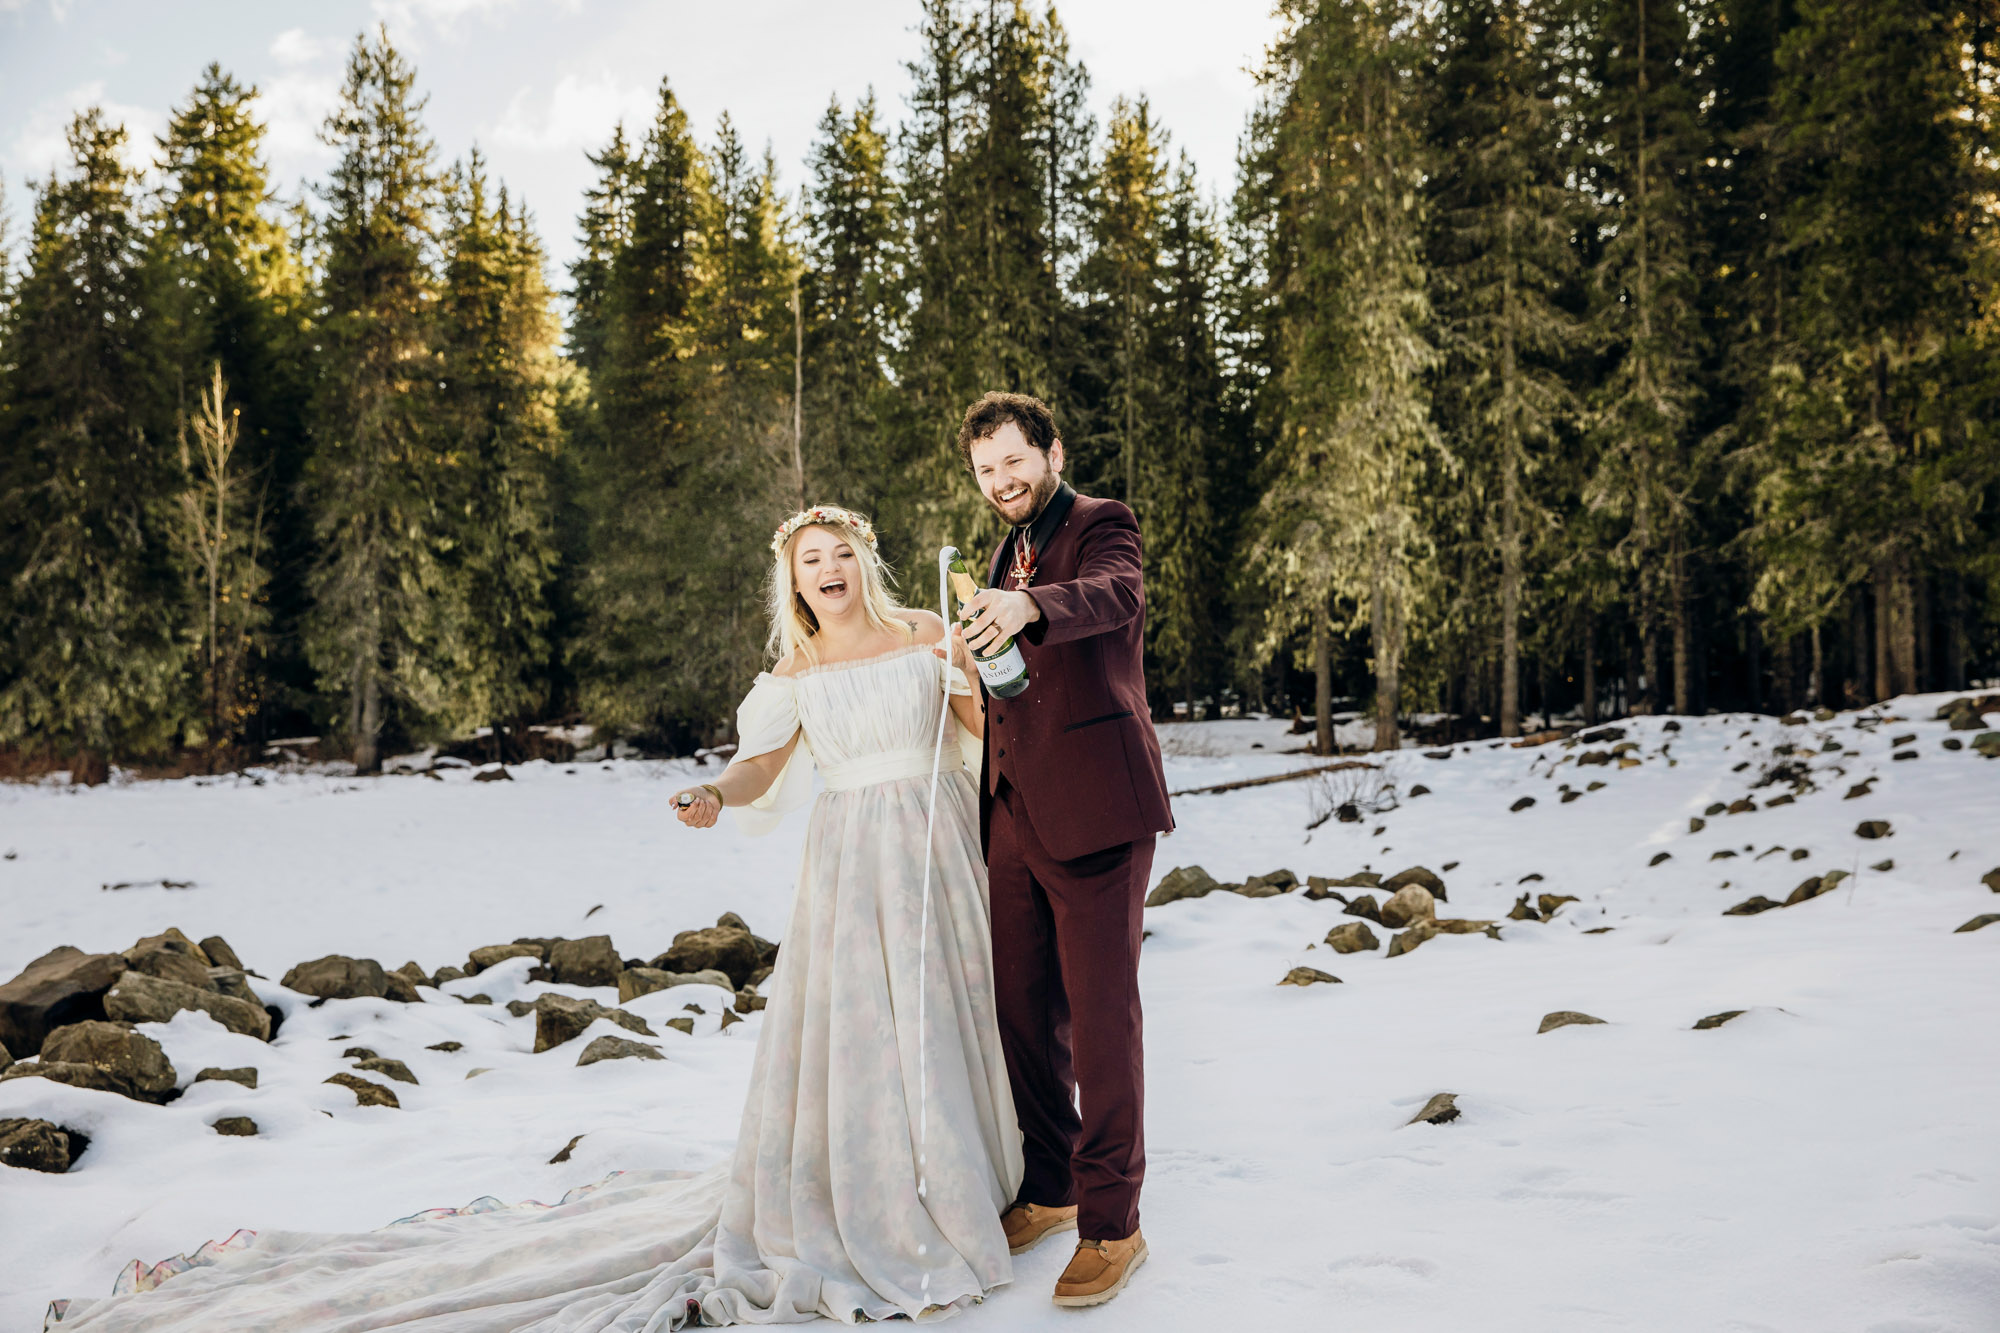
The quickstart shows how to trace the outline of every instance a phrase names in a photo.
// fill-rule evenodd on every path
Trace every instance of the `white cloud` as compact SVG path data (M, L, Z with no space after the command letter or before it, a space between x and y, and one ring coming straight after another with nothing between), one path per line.
M592 75L564 75L547 94L532 87L522 88L512 97L490 132L494 144L536 151L554 151L583 148L593 150L601 147L621 120L631 129L643 125L650 113L654 92L649 86L626 84L608 69Z
M420 22L437 31L447 33L461 21L472 18L489 18L517 7L519 0L371 0L371 8L379 20L397 28L411 27ZM540 6L575 13L580 7L580 0L556 0L556 4Z
M168 116L164 110L106 100L104 82L95 79L36 105L8 147L8 157L19 172L44 179L69 160L66 132L78 113L94 105L101 109L107 122L123 126L127 134L120 156L126 166L143 172L151 169L156 151L156 136L164 132Z
M340 55L344 49L344 43L338 38L312 36L302 28L294 27L279 34L270 44L269 53L287 68L320 63Z

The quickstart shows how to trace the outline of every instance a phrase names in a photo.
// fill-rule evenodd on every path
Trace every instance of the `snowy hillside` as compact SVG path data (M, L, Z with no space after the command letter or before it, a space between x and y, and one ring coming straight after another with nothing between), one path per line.
M1208 892L1147 910L1148 1177L1141 1208L1153 1260L1092 1327L1115 1330L1762 1330L1989 1333L2000 1326L1999 927L1957 929L2000 906L1999 762L1973 745L2000 716L1953 731L1926 695L1814 722L1743 716L1628 720L1593 738L1411 750L1311 779L1180 797L1154 875L1197 865L1226 887L1283 869L1299 880L1291 891ZM159 1105L37 1076L0 1081L0 1118L42 1119L88 1137L67 1174L0 1168L0 1330L36 1329L50 1297L104 1295L130 1260L159 1261L246 1228L362 1229L484 1197L549 1202L616 1169L703 1167L729 1152L761 1015L716 984L675 985L626 1002L654 1037L603 1020L537 1055L537 1015L506 1007L551 991L617 1005L615 989L530 980L531 956L415 991L421 1002L311 998L278 985L293 965L331 955L464 969L472 949L527 938L610 936L619 958L651 959L728 911L771 940L781 933L805 819L767 840L681 829L664 806L688 765L624 762L520 767L498 782L461 769L361 781L321 771L154 783L0 787L0 980L59 946L115 953L168 929L226 940L283 1023L269 1044L190 1010L137 1029L159 1043L181 1095ZM1175 790L1234 783L1318 765L1276 721L1163 727ZM1447 887L1437 918L1497 922L1389 956L1393 931L1342 906L1415 865ZM1073 1328L1047 1296L1069 1250L1051 1244L1017 1261L1015 1284L961 1319L967 1329ZM576 1061L602 1035L647 1041L667 1058ZM1326 935L1359 921L1381 947L1336 953ZM341 1072L392 1091L400 1106L358 1105ZM1459 1112L1442 1123L1408 1122L1445 1091ZM1338 976L1339 984L1277 985L1296 967ZM226 1117L254 1120L254 1137L215 1132ZM1537 1030L1559 1010L1602 1019ZM196 1074L254 1068L256 1086ZM1758 897L1789 906L1725 915Z

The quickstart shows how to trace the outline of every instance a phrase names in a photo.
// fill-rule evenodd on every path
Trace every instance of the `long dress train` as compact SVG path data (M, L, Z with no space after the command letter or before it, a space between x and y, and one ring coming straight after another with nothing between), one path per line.
M979 752L961 728L944 746L934 834L928 932L920 936L926 812L943 672L946 688L964 693L966 680L920 644L878 657L808 669L793 678L762 674L738 711L741 754L769 753L802 731L800 747L766 797L737 813L748 832L763 831L810 796L814 766L826 784L812 811L795 902L774 975L733 1160L698 1175L630 1171L546 1211L450 1216L349 1235L264 1231L248 1246L141 1293L70 1303L58 1322L64 1333L276 1329L334 1333L391 1328L437 1333L650 1333L687 1325L877 1319L967 1305L1012 1277L999 1216L1019 1185L1023 1162L994 1010L985 870L979 848L976 788L964 765Z

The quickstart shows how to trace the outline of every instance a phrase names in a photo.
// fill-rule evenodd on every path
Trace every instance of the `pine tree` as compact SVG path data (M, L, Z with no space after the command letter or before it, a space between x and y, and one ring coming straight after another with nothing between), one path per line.
M1520 734L1520 630L1534 533L1547 525L1534 485L1539 463L1579 407L1568 375L1579 332L1566 304L1575 297L1577 208L1567 187L1558 73L1549 62L1554 17L1540 0L1453 0L1443 12L1430 137L1439 164L1430 181L1433 210L1431 265L1447 360L1440 376L1439 404L1468 494L1461 526L1446 536L1473 545L1472 560L1495 551L1498 568L1477 583L1495 585L1498 616L1501 736Z
M106 754L156 751L176 739L188 702L182 688L189 609L172 542L171 497L177 490L168 366L155 319L157 275L149 263L135 175L119 161L125 134L93 107L68 126L68 167L37 190L24 272L9 309L4 338L8 371L0 398L0 620L0 741L51 754L78 754L77 775L101 774Z
M304 455L304 412L309 388L303 369L306 274L275 207L262 154L264 128L252 114L257 95L211 63L159 142L164 185L155 240L167 303L157 316L173 351L184 418L199 422L200 458L209 459L217 447L214 376L219 372L226 392L228 420L238 437L224 474L246 509L235 531L246 540L255 528L258 560L232 573L231 637L243 658L229 657L231 684L219 693L213 670L204 686L212 741L225 741L259 709L273 705L271 675L286 696L311 688L310 675L295 646L310 548L306 524L295 503ZM252 585L258 589L254 607L242 598Z
M550 491L552 465L559 450L557 326L543 272L544 256L524 211L510 211L504 188L491 199L483 160L476 154L455 175L448 211L438 337L442 364L436 425L453 480L454 571L471 612L465 631L470 674L460 684L472 710L491 724L496 757L519 757L507 729L531 716L549 697L551 586L557 562Z
M898 267L905 239L896 184L889 170L889 144L872 94L846 114L836 100L828 107L809 155L803 219L801 292L805 330L805 450L814 491L878 513L890 551L902 551L890 512L900 501L889 436L894 406L887 371L899 332L901 280Z
M1696 309L1699 230L1691 185L1694 163L1706 152L1697 120L1696 17L1678 0L1623 0L1600 14L1596 56L1602 152L1595 166L1601 190L1611 197L1608 224L1612 232L1593 275L1598 301L1592 322L1594 336L1615 358L1592 404L1600 439L1599 461L1586 498L1589 505L1619 514L1628 524L1618 549L1635 595L1651 712L1691 710L1691 514L1705 477L1692 435L1702 334ZM1659 636L1663 620L1672 645L1672 696L1664 695Z
M602 336L590 373L590 426L579 443L580 488L589 523L585 574L578 589L584 629L570 650L584 712L609 732L647 735L677 743L688 739L701 717L698 684L706 674L704 630L710 616L738 614L700 602L696 572L711 558L689 521L699 510L700 437L693 426L700 387L693 368L702 163L672 88L662 83L658 108L635 160L622 166L611 152L604 155L607 195L617 183L631 201L625 241L612 247L594 313Z
M1420 478L1442 452L1429 412L1427 379L1436 365L1424 262L1417 110L1401 71L1412 57L1408 33L1387 13L1358 2L1293 8L1293 27L1274 50L1268 77L1279 92L1272 143L1278 208L1272 245L1291 253L1266 261L1279 281L1277 391L1281 398L1253 554L1275 596L1267 611L1267 644L1302 626L1311 633L1319 685L1320 748L1329 749L1328 688L1334 604L1340 598L1351 621L1368 625L1375 688L1375 745L1385 749L1399 745L1400 676L1410 621L1428 577L1431 546L1413 505Z
M459 523L448 511L451 461L441 454L434 420L436 372L432 319L437 191L432 146L419 120L424 101L414 95L414 73L384 34L359 40L350 56L341 97L322 135L341 154L327 186L320 326L320 376L312 407L312 449L304 489L320 553L309 583L313 603L305 624L306 650L326 695L339 702L358 773L378 772L383 731L393 720L404 733L468 717L457 684L464 676L466 606L449 554Z

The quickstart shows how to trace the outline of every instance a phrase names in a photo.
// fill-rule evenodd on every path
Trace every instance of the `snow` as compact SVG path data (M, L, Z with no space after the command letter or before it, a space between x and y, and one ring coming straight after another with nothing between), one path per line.
M1521 892L1577 895L1551 922L1502 922L1502 937L1440 936L1395 960L1316 944L1343 916L1339 902L1217 894L1150 909L1142 974L1148 1031L1148 1265L1095 1324L1118 1329L1673 1330L1988 1331L2000 1325L2000 1067L1990 1037L2000 1006L2000 929L1953 933L2000 902L1979 880L2000 861L2000 763L1945 748L1934 695L1802 726L1744 715L1622 721L1640 764L1578 767L1591 746L1459 744L1441 761L1412 748L1384 758L1401 805L1357 823L1321 823L1311 780L1180 798L1154 872L1197 863L1225 882L1276 869L1328 876L1428 865L1450 886L1444 915L1501 919ZM75 789L46 784L0 787L0 978L58 944L113 951L169 926L227 938L287 1017L269 1046L190 1013L150 1026L187 1085L204 1066L256 1066L260 1087L206 1081L163 1108L28 1078L0 1084L0 1116L42 1116L84 1130L92 1146L67 1176L9 1170L0 1181L0 1329L36 1328L49 1297L103 1294L130 1259L153 1262L248 1228L359 1229L486 1195L547 1201L619 1168L700 1168L729 1153L761 1015L720 1032L726 991L682 986L634 1000L669 1059L573 1064L607 1022L542 1056L505 1001L553 989L615 1003L614 993L530 982L520 959L402 1005L365 999L310 1006L276 984L291 964L334 952L437 967L516 936L610 934L624 956L649 955L730 910L773 939L783 923L805 821L763 841L679 827L666 795L714 766L624 760L512 768L513 781L476 783L471 769L360 781L325 768ZM1310 767L1281 719L1163 725L1171 787L1182 790ZM1047 1297L1068 1247L1053 1243L1016 1261L1016 1282L964 1317L969 1328L1068 1328ZM389 1082L403 1109L364 1108L326 1079L355 1045L407 1062L419 1085ZM1783 745L1807 746L1815 790L1788 805L1688 824L1713 804L1791 790L1754 784ZM1851 873L1832 894L1753 917L1723 917L1722 908L1835 868ZM1404 1123L1437 1091L1456 1092L1462 1116L1446 1125ZM1537 1034L1541 1015L1561 1008L1607 1020ZM1336 974L1342 985L1276 986L1301 963ZM220 1115L254 1116L258 1137L223 1137L207 1129ZM1891 739L1913 733L1917 761L1893 761ZM1889 820L1888 839L1858 839L1860 819ZM692 1037L661 1026L698 1003ZM1747 1012L1714 1031L1693 1022L1731 1008Z

